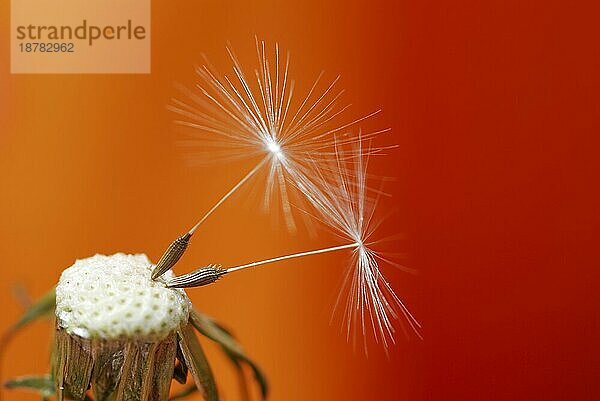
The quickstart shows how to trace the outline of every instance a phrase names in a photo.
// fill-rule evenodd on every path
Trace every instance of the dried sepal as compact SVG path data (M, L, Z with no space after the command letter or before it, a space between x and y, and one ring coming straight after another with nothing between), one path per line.
M188 368L185 362L185 358L183 356L180 345L178 343L177 348L177 361L174 369L173 376L174 379L181 384L185 384L187 382Z
M58 401L68 398L78 400L84 400L86 391L89 387L93 363L91 352L90 341L78 338L73 338L64 331L57 327L55 334L52 367L52 375L55 381L56 395Z
M52 375L55 381L56 395L57 401L64 401L65 381L65 376L67 368L67 357L69 345L69 336L64 331L57 329L55 332L53 352L52 371Z
M238 374L242 375L240 380L246 380L240 365L245 364L250 367L257 382L260 388L262 398L266 399L268 392L268 384L265 376L255 362L248 358L242 348L229 331L207 316L193 309L190 312L190 321L195 328L203 335L220 345L222 349L238 370ZM244 389L245 383L240 386Z
M177 392L170 397L169 400L176 400L184 398L194 393L199 390L195 384L186 387Z
M234 359L230 359L235 367L236 375L237 376L240 390L240 401L250 401L250 396L248 382L247 378L242 365L240 362ZM264 400L264 395L263 398Z
M148 344L138 344L134 342L126 342L124 350L124 358L120 376L120 380L115 393L115 401L137 401L142 399L142 384L144 379L147 375L145 363L144 362L148 355Z
M92 376L92 386L95 398L99 401L106 400L114 393L117 387L121 373L121 368L123 364L124 355L123 350L125 344L121 341L107 341L98 339L94 341L93 351L94 365L94 370Z
M227 273L227 269L222 269L220 265L210 264L210 265L197 269L189 273L173 278L167 282L167 287L172 288L182 288L199 287L213 283Z
M104 386L104 391L100 393L100 389L93 386L96 401L112 400L119 401L164 401L168 398L174 366L176 337L174 333L162 341L155 343L150 343L131 341L122 344L120 350L108 357L112 360L108 369L113 369L112 376L108 382L113 386ZM118 381L115 384L115 374Z
M89 340L74 336L59 328L56 332L52 366L57 400L61 401L65 399L84 400L91 383L95 401L166 401L169 395L170 385L173 375L176 352L177 335L173 333L160 342L147 342L131 340Z
M233 337L229 331L220 325L214 320L208 316L199 312L193 308L190 312L190 321L195 328L203 335L216 342L229 352L239 355L243 354L242 348L239 344Z
M64 377L64 386L70 396L76 400L83 400L90 385L90 381L93 367L93 361L91 349L91 340L81 338L67 335L68 339L65 341L67 362Z
M63 376L64 366L67 360L62 356L61 349L62 347L57 336L56 332L55 332L51 348L50 367L50 377L53 383L54 393L57 401L61 401L60 389L64 387L62 383L64 375Z
M177 344L177 334L174 333L161 342L155 352L154 359L151 390L147 401L162 401L168 399L171 382L173 375L175 360L174 355L176 354Z
M203 350L195 334L192 326L188 324L178 331L180 340L180 344L183 356L196 385L201 392L205 400L210 401L218 401L219 397L213 375Z

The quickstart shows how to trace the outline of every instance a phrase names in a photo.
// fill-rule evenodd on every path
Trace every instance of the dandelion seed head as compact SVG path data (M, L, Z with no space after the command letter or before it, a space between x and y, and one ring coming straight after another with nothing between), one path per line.
M71 334L84 338L102 338L106 339L127 338L144 338L154 340L160 340L187 322L191 302L183 290L166 288L163 280L153 281L150 276L153 267L145 254L129 255L118 253L110 256L97 255L77 261L62 273L56 289L56 314L59 326ZM163 277L166 281L174 276L169 270Z

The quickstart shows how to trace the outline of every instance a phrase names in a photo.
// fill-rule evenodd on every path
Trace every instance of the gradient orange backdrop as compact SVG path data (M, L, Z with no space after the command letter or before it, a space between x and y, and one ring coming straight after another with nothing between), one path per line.
M194 169L185 166L173 144L177 135L165 106L176 92L173 83L193 83L192 67L205 52L217 65L226 66L224 47L228 40L244 58L252 56L254 35L290 50L298 81L310 80L323 68L331 78L339 73L356 111L384 110L377 124L393 128L391 141L401 146L386 159L374 163L374 172L399 178L387 189L395 196L385 206L399 211L386 221L381 234L403 233L407 239L394 250L408 253L403 263L421 272L416 277L388 268L385 273L424 327L424 342L400 340L387 357L373 345L369 357L354 352L328 319L344 267L342 253L305 259L237 275L208 288L189 291L195 304L233 329L251 356L261 364L271 380L271 400L598 400L598 335L597 255L591 251L599 236L597 144L590 139L598 134L600 102L598 10L580 3L499 1L425 2L360 2L154 1L152 7L152 75L9 75L9 4L2 2L0 46L0 182L1 328L6 327L21 314L11 288L22 283L33 296L41 295L75 259L101 252L145 252L156 261L167 243L182 232L252 165L245 162ZM326 233L316 241L303 234L290 238L268 217L255 214L253 200L244 201L243 193L226 204L200 231L177 271L185 271L206 261L233 264L334 243ZM38 322L12 343L3 363L5 376L46 371L50 325ZM237 399L236 382L229 365L208 346L225 400ZM30 394L4 393L9 400L35 400Z

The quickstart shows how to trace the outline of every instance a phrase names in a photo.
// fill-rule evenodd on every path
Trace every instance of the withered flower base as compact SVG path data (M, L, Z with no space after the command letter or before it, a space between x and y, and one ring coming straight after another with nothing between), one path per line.
M219 400L217 390L212 373L195 331L218 343L234 364L242 380L246 380L242 365L248 365L260 385L262 396L266 396L266 382L257 366L245 356L241 348L228 332L209 318L192 309L191 303L183 290L166 287L166 280L174 278L171 270L155 281L150 277L154 267L145 255L127 255L120 253L110 256L98 255L78 261L63 272L55 291L55 297L46 297L44 303L33 306L34 316L26 316L19 327L53 306L56 320L50 376L30 376L9 381L6 385L12 388L26 388L38 391L45 398L52 394L60 401L64 399L106 401L165 401L169 399L172 379L184 384L189 372L195 383L173 397L178 398L199 389L205 399L211 401ZM241 391L248 391L244 383Z
M53 374L57 391L57 399L71 398L77 400L83 400L91 383L95 400L145 400L152 401L167 400L174 370L177 347L177 338L174 332L163 340L155 342L146 342L135 340L109 340L99 339L91 340L68 334L64 329L56 327L53 362Z
M82 401L91 383L95 400L167 400L177 354L177 338L186 339L190 302L184 292L166 288L164 282L151 280L152 265L145 255L116 254L111 256L98 255L78 261L63 272L56 288L56 326L52 370L57 390L57 399L61 400L66 396ZM193 365L193 358L187 347L182 347L183 361L187 366Z

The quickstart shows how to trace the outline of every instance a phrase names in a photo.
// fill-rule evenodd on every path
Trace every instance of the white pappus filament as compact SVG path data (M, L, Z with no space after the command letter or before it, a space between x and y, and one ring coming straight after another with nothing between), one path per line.
M195 69L200 79L193 91L181 87L185 100L173 99L170 109L183 117L177 123L190 128L186 133L187 138L179 142L190 149L189 159L194 162L201 162L217 159L233 159L260 156L269 156L263 204L265 210L269 210L272 198L276 196L281 205L287 227L291 232L295 229L288 183L296 181L308 173L305 160L309 158L319 160L331 159L334 134L375 115L378 111L345 122L343 116L350 104L340 104L343 90L335 90L339 77L323 85L323 72L319 75L305 95L297 99L294 95L295 82L289 76L290 56L288 52L282 61L279 46L275 45L274 62L268 57L265 43L256 39L256 49L258 57L258 68L254 69L253 74L247 74L232 50L227 48L233 67L233 76L221 75L207 61ZM359 139L346 133L341 141L351 144ZM365 135L373 136L388 130L382 130ZM302 197L296 196L295 200L302 204Z
M335 88L340 77L322 85L323 72L319 75L305 95L298 98L294 95L295 82L289 77L289 52L282 63L278 44L274 48L274 63L268 58L264 42L257 40L258 68L248 75L231 49L227 48L233 67L233 76L221 75L207 61L195 70L200 78L195 91L182 89L186 100L173 99L171 109L183 117L177 123L190 128L183 143L190 146L193 161L206 161L216 158L228 160L249 157L260 157L261 161L219 200L192 229L191 233L230 196L266 166L266 176L263 206L268 210L274 197L278 197L288 229L293 231L296 226L292 213L292 195L296 207L328 226L345 242L341 245L282 256L215 271L218 276L269 263L334 251L351 250L351 258L335 309L343 308L342 319L346 327L346 337L356 339L358 333L366 337L368 328L372 330L376 339L386 348L394 339L395 330L393 321L397 320L407 334L406 324L419 336L420 326L393 290L380 270L380 263L389 261L373 249L373 235L379 224L374 222L374 212L379 199L378 192L368 189L366 169L370 155L381 154L387 147L364 147L363 143L388 130L354 134L346 132L354 125L375 115L378 111L344 122L340 120L350 105L340 104L343 91ZM188 277L181 276L172 286L195 286L193 271Z

